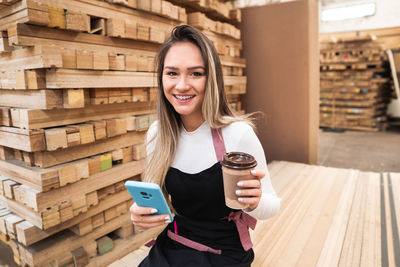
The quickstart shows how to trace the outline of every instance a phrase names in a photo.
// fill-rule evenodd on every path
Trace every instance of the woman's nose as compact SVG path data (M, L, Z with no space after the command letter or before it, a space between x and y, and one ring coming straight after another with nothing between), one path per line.
M177 88L175 89L186 90L188 87L189 89L188 81L187 83L187 78L183 75L182 74L179 78L179 79L175 87Z

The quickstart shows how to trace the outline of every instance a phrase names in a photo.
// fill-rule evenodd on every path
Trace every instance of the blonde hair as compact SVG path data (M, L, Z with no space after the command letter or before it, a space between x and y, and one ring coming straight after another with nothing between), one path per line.
M235 121L247 121L250 125L254 127L250 119L250 115L235 116L228 104L224 88L223 77L221 63L215 48L209 39L199 31L187 25L182 25L174 28L169 39L162 45L156 58L156 64L158 88L158 95L156 103L156 113L158 122L156 133L149 142L155 142L152 146L154 149L148 158L143 178L144 181L158 183L166 195L165 187L165 178L174 158L177 145L179 141L180 129L182 123L179 115L165 97L163 88L162 79L165 58L168 51L174 44L181 42L190 42L196 45L200 50L205 66L205 71L207 78L205 94L202 106L202 112L204 120L213 128L221 128Z

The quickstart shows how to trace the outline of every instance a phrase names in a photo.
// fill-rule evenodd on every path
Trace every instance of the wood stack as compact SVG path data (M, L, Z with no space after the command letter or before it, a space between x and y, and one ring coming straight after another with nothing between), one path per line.
M226 22L238 21L238 13L233 12L230 2L211 1L204 7L203 1L123 0L70 0L30 0L0 1L0 228L2 238L12 248L15 260L19 265L36 266L46 265L61 266L106 265L138 247L162 229L155 229L135 234L128 211L133 200L123 186L126 180L139 180L145 165L145 139L146 131L155 118L153 105L157 93L154 69L154 58L160 45L176 25L188 23L188 15L206 20L220 18L209 28L202 29L213 40L221 56L229 100L234 109L242 113L240 95L245 93L246 77L242 75L245 62L240 57L241 42L239 30Z
M321 69L320 96L320 126L323 127L375 131L384 130L387 124L386 110L390 93L387 63L387 57L382 44L373 40L370 36L325 43L321 43L320 71Z

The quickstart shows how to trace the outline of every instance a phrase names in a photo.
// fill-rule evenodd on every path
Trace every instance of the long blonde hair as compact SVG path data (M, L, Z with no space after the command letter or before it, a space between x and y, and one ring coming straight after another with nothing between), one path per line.
M247 121L250 125L254 127L248 115L236 116L229 107L225 93L221 63L215 48L212 43L204 34L190 26L186 25L182 25L174 28L169 39L162 45L156 58L156 64L158 88L158 95L156 103L156 113L158 122L156 132L153 138L148 142L156 142L151 146L155 148L148 157L143 179L144 181L158 183L166 195L165 184L165 177L171 165L175 155L177 145L179 141L181 122L180 116L166 98L164 94L162 79L165 58L168 51L174 44L181 42L190 42L196 45L200 50L205 66L205 71L207 78L205 94L202 106L202 112L204 120L213 128L221 128L235 121Z

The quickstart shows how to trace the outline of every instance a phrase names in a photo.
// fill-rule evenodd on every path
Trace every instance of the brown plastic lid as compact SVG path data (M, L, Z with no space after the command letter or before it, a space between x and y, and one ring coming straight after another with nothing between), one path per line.
M225 154L221 163L224 167L228 168L241 170L242 169L249 169L255 167L257 164L257 162L253 156L249 154L242 152L230 152Z

